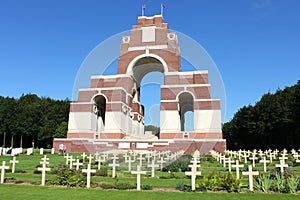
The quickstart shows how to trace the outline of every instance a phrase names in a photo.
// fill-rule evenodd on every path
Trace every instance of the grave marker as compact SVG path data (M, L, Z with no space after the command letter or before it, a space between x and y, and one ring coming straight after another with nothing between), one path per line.
M10 173L15 173L15 164L20 162L18 160L17 161L15 156L14 155L13 160L10 160L10 162L12 165L12 172Z
M73 161L75 161L75 160L72 155L71 157L70 155L69 160L69 164L70 162L69 168L72 169L73 165Z
M33 148L28 148L27 151L27 155L31 155L33 152Z
M152 158L152 163L149 165L148 163L147 167L151 167L151 177L155 177L155 167L159 167L159 165L157 164L155 164L155 160L153 159Z
M253 191L253 176L255 175L259 175L259 172L257 171L252 171L252 165L249 165L248 168L248 172L242 172L243 175L248 175L249 179L249 190L252 191Z
M196 160L197 159L195 156L193 161L190 161L194 164L188 166L192 169L191 170L190 172L185 172L185 175L191 176L192 187L192 191L196 190L195 189L195 183L196 177L197 175L201 175L201 172L196 170L198 169L197 168L201 166L197 164L201 162Z
M85 159L87 156L84 151L83 154L81 154L83 161L84 164L85 160Z
M39 171L43 172L42 173L42 180L41 185L44 186L45 184L46 171L50 171L51 168L47 168L46 165L48 162L47 163L45 159L42 163L41 161L42 167L39 167L38 170Z
M143 154L142 153L138 154L140 155L138 159L139 161L139 165L142 166L143 160L146 160L143 158Z
M88 165L87 169L82 169L83 174L84 173L87 173L87 188L91 188L90 187L91 173L96 173L96 170L95 169L91 169L91 164L88 164Z
M240 179L240 170L239 169L244 167L244 165L243 164L239 164L239 160L236 160L236 164L231 166L234 168L236 168L236 175L237 179Z
M233 162L234 164L234 160L231 160L230 156L229 158L225 158L224 160L224 164L226 168L226 162L228 164L228 168L229 172L231 172L232 164Z
M108 165L112 167L112 178L115 178L116 171L116 167L120 166L118 165L120 164L116 164L116 160L119 159L116 155L115 153L114 156L112 159L113 159L113 163L112 163Z
M2 166L0 166L1 170L1 178L0 182L1 184L4 183L5 170L10 168L8 167L10 166L6 166L6 161L2 161Z
M284 168L287 168L288 166L288 164L285 164L285 163L284 159L281 159L280 162L280 164L277 164L274 166L280 168L281 173L283 174L284 172Z
M76 159L76 162L72 164L75 166L76 166L76 170L78 171L80 166L83 166L83 163L80 163L80 159Z
M94 158L91 154L87 157L89 160L89 164L93 163L92 162L93 157Z
M258 160L258 156L257 158L253 152L252 158L251 156L249 159L252 160L252 166L255 167L255 161Z
M163 157L160 157L160 160L157 162L160 163L160 171L162 171L163 167L163 163L167 163L166 162Z
M131 172L131 163L134 163L135 161L131 159L131 155L129 155L127 160L128 166L128 172ZM125 162L126 162L126 161L125 160Z
M141 174L146 174L146 171L141 171L141 166L137 165L137 171L131 171L131 174L136 174L137 176L137 190L140 190L141 180Z
M267 172L267 163L270 163L270 160L266 160L266 157L262 157L264 158L258 162L263 163L264 168L264 172Z

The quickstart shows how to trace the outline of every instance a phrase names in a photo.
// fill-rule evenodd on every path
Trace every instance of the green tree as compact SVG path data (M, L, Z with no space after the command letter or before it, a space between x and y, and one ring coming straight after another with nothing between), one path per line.
M68 123L64 121L62 122L61 123L57 128L56 127L55 134L54 133L53 138L65 138L67 137Z

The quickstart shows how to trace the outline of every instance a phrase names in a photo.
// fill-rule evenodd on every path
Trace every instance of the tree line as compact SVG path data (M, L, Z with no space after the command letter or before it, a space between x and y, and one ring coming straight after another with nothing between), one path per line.
M281 90L277 90L274 94L269 93L264 94L260 100L254 105L245 106L239 109L235 114L232 120L223 125L223 130L224 138L227 139L227 148L235 150L242 149L265 149L274 148L281 149L286 148L290 149L294 148L296 149L300 148L300 80L294 85Z
M23 147L25 148L34 146L35 147L41 147L48 148L52 146L53 138L56 137L66 137L70 102L68 99L62 100L55 100L50 98L40 97L34 94L26 94L17 99L15 98L0 96L0 146L5 147Z

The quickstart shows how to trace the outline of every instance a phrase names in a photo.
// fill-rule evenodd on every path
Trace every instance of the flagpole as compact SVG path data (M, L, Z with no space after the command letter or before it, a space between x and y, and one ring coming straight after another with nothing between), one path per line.
M163 17L163 5L161 3L161 14Z
M144 16L144 4L142 7L142 16Z

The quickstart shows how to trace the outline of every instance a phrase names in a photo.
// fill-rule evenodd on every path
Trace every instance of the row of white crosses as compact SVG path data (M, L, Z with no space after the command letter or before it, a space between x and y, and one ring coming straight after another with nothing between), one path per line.
M5 171L7 169L9 169L9 166L6 166L6 161L2 161L2 166L0 166L1 172L1 176L0 183L4 183ZM14 155L13 160L10 160L10 162L12 165L12 169L11 173L15 173L15 169L16 163L19 163L18 159L17 161L15 156Z
M252 165L248 165L248 172L243 172L243 175L248 175L249 177L249 188L252 192L253 190L253 177L254 175L258 175L260 173L257 171L252 171L252 167L255 167L256 160L260 158L256 157L257 153L261 159L260 160L259 163L262 163L264 168L264 172L267 172L267 163L272 163L274 158L275 159L278 155L279 151L277 150L274 151L270 150L264 152L260 150L257 152L255 149L253 152L249 151L245 151L239 150L238 152L232 151L225 151L225 154L230 155L227 159L225 155L214 151L211 151L212 156L217 159L221 164L222 162L225 168L227 163L229 171L231 171L231 167L236 168L236 175L238 180L240 177L240 168L244 168L244 165L238 163L240 159L243 158L245 164L247 164L247 159L248 157L252 161ZM289 159L287 157L288 153L286 149L284 149L281 154L281 157L279 157L280 163L281 164L277 164L274 166L280 168L281 173L284 173L284 168L287 168L288 166L285 162L285 160ZM300 162L299 160L298 160L300 156L298 154L295 150L292 150L292 152L293 156L296 161L296 162ZM238 158L235 165L231 165L232 162L231 157ZM268 156L270 160L266 160ZM252 154L252 157L249 156Z
M223 155L222 154L215 151L210 151L211 155L222 163L222 162L225 163L225 164L224 168L225 166L226 168L226 163L228 163L230 171L231 171L231 167L236 168L236 175L237 179L240 179L240 168L243 168L244 166L243 164L239 164L239 159L235 160L235 165L230 166L232 162L230 157L228 158L227 158ZM248 175L249 183L249 190L252 191L253 191L253 176L255 175L259 175L259 172L257 171L252 171L252 165L249 165L248 168L248 172L242 172L243 175Z
M161 169L163 168L163 164L167 162L168 161L165 161L163 156L165 155L169 155L168 160L170 161L173 159L177 158L183 154L183 152L177 152L173 154L170 154L170 152L166 152L157 154L152 152L146 154L142 153L131 152L129 156L126 152L123 156L125 157L125 162L128 163L128 171L132 173L137 175L137 190L140 190L141 175L147 173L147 171L142 171L141 168L142 164L143 166L143 161L147 159L147 163L152 162L146 166L151 169L151 176L154 177L155 175L155 168L161 167ZM89 160L88 168L83 170L84 173L87 173L87 188L91 187L90 186L90 174L96 172L96 170L92 169L91 168L91 161L93 157L90 155L89 157L84 153L81 155L84 162L87 157ZM112 163L109 163L109 166L112 167L112 177L115 178L116 174L116 167L120 166L120 164L117 164L117 160L119 160L118 154L114 151L112 158L111 156ZM109 158L108 154L104 154L100 155L99 153L95 153L96 161L98 161L98 170L100 170L101 164L101 162L105 162L107 158ZM131 171L131 164L135 162L137 161L135 160L139 160L139 165L137 165L137 170L135 171ZM66 159L66 164L68 164L72 161L72 157L67 154L65 157ZM155 165L155 160L156 156L160 158L160 160L156 162L161 164L160 165L156 164ZM75 167L78 168L79 159L77 159L76 163L72 164L77 166ZM142 156L145 155L145 157ZM133 160L132 158L133 155Z

